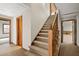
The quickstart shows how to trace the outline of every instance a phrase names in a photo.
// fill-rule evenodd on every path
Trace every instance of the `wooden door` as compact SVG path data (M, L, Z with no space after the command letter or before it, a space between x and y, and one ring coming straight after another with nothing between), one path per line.
M17 22L17 45L21 47L22 47L22 16L18 16L20 17L17 17L16 21L17 20L16 24Z

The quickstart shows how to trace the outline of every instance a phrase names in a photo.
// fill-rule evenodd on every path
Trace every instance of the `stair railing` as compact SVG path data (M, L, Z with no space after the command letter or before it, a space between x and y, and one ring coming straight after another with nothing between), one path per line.
M48 32L48 54L49 56L53 56L57 54L57 50L58 42L59 38L58 40L59 33L58 28L58 14L56 12L54 19L50 19L53 20L52 24L49 31Z

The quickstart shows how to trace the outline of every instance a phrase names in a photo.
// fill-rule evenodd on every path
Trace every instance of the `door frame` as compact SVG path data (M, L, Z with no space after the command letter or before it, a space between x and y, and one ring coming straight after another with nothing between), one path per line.
M22 16L19 16L16 18L16 30L17 30L17 46L19 46L22 47ZM19 26L21 27L21 33L19 32ZM18 41L20 40L19 38L19 35L21 35L20 39L21 38L21 42ZM20 18L21 23L19 23L19 18ZM19 45L21 43L21 45ZM21 24L21 25L20 24Z
M70 19L68 20L62 20L61 23L61 43L63 43L63 22L67 22L70 21L74 22L74 35L73 33L74 37L74 43L73 41L74 45L77 45L77 20L75 19Z
M4 17L0 17L0 20L5 21L9 21L10 28L9 29L9 44L11 44L11 19L5 18Z

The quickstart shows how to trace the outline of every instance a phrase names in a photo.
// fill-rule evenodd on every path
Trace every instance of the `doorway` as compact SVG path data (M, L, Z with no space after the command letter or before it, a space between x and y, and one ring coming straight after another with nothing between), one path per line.
M11 44L11 21L12 20L8 19L1 17L0 20L0 45L5 44L6 43Z
M76 20L74 19L70 19L72 20L63 20L61 23L61 29L62 27L61 32L61 42L64 44L72 44L76 45L76 41L77 35L76 30L77 32L76 27Z
M21 47L22 47L22 16L20 16L16 18L16 22L17 26L16 25L17 29L17 45Z

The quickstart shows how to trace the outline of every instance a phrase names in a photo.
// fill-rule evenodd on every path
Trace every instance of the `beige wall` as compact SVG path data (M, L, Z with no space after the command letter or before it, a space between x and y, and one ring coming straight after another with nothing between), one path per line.
M76 16L77 20L77 44L79 47L79 15Z

